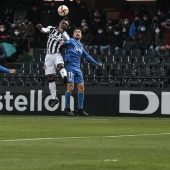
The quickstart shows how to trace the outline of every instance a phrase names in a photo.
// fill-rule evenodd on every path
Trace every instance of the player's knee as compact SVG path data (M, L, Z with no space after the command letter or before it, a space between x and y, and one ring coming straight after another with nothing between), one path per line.
M78 89L79 94L80 93L84 93L84 86L79 86Z
M62 64L58 64L57 67L59 71L63 68L64 68L64 65Z
M67 92L71 93L73 91L74 87L74 85L69 83L68 85L67 83Z

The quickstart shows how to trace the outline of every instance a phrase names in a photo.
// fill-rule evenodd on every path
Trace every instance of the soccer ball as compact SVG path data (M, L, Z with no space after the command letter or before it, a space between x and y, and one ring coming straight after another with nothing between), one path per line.
M58 14L61 16L66 16L69 12L69 10L67 6L63 5L59 6L58 10Z

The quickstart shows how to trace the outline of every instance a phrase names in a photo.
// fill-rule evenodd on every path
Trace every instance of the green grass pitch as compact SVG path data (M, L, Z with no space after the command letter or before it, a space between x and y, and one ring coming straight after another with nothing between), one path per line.
M83 117L37 116L0 116L0 170L170 170L170 118L156 118L112 117Z

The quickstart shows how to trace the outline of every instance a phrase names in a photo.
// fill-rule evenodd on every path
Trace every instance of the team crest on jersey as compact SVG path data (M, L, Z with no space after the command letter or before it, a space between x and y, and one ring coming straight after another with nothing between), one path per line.
M74 46L74 50L80 53L81 55L83 51L82 50L82 49L75 47Z

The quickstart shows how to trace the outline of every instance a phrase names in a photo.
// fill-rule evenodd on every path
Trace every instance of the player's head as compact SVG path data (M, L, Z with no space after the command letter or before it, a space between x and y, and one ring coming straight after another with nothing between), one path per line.
M69 24L69 21L65 19L63 19L59 24L59 29L60 27L63 31L67 29Z
M75 29L73 33L73 37L78 40L81 40L82 36L81 29Z

